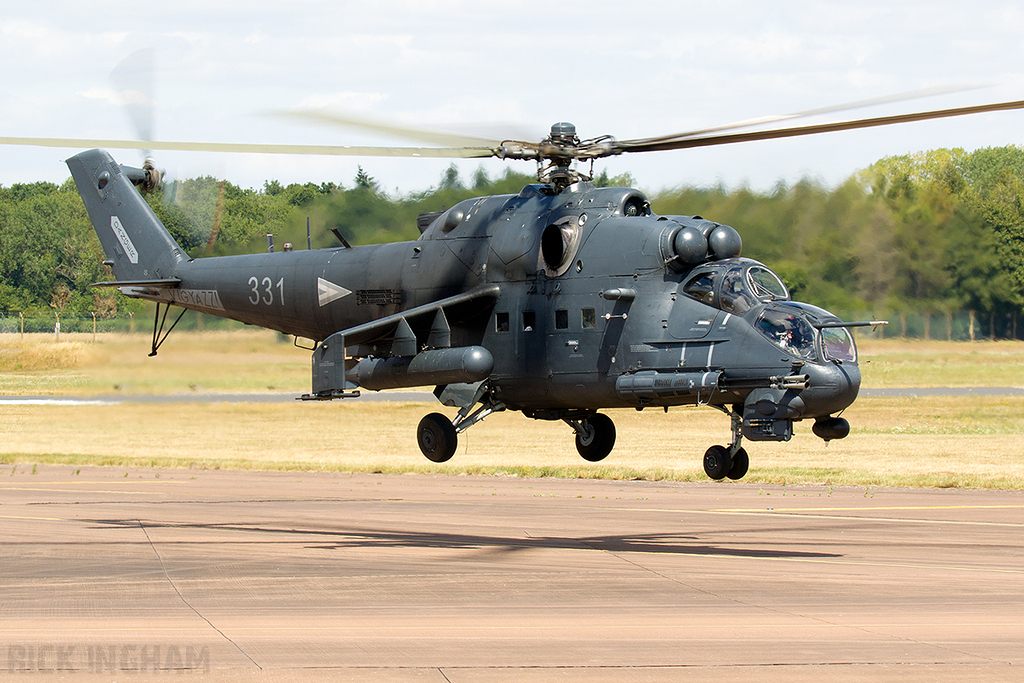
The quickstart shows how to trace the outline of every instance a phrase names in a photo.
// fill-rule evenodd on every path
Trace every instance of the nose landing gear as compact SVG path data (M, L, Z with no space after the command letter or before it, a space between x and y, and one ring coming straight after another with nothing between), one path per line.
M729 447L717 445L710 447L705 453L703 462L705 472L709 478L717 481L727 477L733 480L739 480L745 476L749 468L749 456L741 445L742 437L742 415L734 409L729 411L722 407L715 406L730 416L731 420L732 441Z
M733 480L741 479L747 473L749 466L749 457L744 448L738 447L734 453L731 449L718 445L710 447L705 453L703 462L705 472L710 479L721 480L727 477Z

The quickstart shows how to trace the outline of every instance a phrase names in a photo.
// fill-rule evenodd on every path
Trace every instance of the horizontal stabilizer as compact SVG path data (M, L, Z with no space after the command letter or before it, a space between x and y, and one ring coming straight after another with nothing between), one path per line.
M111 287L115 288L122 287L150 287L161 288L178 287L181 282L180 278L168 278L164 279L138 280L121 280L97 282L89 285L91 287Z

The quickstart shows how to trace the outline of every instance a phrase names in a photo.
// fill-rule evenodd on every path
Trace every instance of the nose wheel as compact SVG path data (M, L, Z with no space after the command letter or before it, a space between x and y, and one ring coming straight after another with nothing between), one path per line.
M731 419L732 442L729 447L717 445L710 447L705 453L703 463L706 475L713 480L721 480L727 477L732 480L739 480L745 476L749 468L749 456L741 445L742 435L742 416L735 410L730 411L720 408L729 414Z
M708 477L714 480L721 480L727 478L734 480L741 479L747 472L749 468L749 457L744 448L738 447L735 453L730 453L730 448L718 445L709 447L704 456L704 470Z

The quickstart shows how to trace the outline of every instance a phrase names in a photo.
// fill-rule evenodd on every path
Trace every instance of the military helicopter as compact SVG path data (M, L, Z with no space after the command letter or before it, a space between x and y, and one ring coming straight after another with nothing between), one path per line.
M843 321L822 308L793 300L782 279L766 265L741 256L742 242L737 229L697 216L655 214L647 197L635 189L597 187L590 182L595 159L619 154L670 150L822 133L1024 107L1024 100L970 107L770 129L739 130L744 124L668 136L619 141L607 136L581 141L572 124L560 121L540 143L513 140L451 148L358 148L0 138L0 143L185 150L521 159L536 161L539 178L516 194L475 198L418 218L419 240L353 247L342 238L338 247L219 257L191 259L162 225L140 192L160 184L160 173L150 160L141 169L120 164L101 148L83 152L66 160L116 279L95 284L157 303L151 356L177 323L165 326L172 306L224 317L312 340L312 390L300 399L317 401L358 397L360 391L432 385L439 403L458 410L453 420L436 411L421 418L416 442L428 460L444 463L456 453L459 434L497 411L513 410L537 420L562 420L571 428L580 456L598 462L612 451L617 430L603 409L704 405L720 410L731 420L731 444L708 447L703 459L704 472L714 480L743 478L750 462L742 441L789 441L795 421L814 420L813 433L826 441L846 437L851 426L839 414L856 400L861 380L852 327L885 324L881 321ZM576 167L590 161L589 175Z

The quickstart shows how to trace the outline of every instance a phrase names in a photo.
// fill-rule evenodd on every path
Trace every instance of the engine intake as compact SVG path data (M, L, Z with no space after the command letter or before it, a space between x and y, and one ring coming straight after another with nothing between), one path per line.
M742 251L742 238L734 228L696 217L687 217L675 216L669 218L680 227L667 228L661 237L662 253L667 265L678 271L687 270L707 260L718 260L738 257Z

